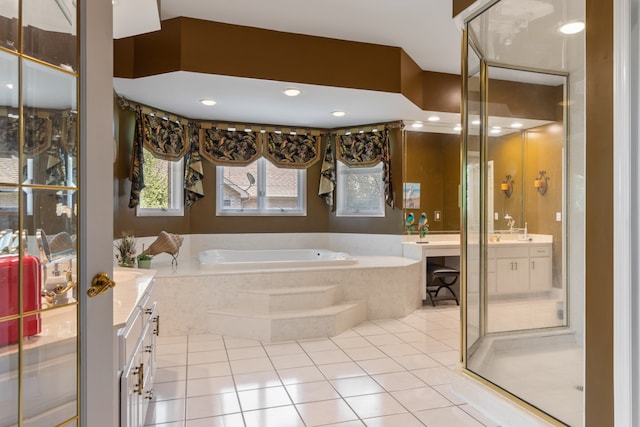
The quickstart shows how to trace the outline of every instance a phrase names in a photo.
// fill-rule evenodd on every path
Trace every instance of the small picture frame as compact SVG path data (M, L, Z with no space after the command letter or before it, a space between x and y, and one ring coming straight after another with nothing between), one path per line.
M403 199L404 203L403 205L404 209L420 209L420 183L404 183L403 192Z

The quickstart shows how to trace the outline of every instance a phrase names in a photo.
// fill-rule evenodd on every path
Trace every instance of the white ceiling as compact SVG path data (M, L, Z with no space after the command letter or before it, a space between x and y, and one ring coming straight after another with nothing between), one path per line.
M400 94L338 88L183 72L177 72L137 79L114 79L114 88L118 94L127 98L162 110L193 119L228 121L306 127L331 128L399 120L425 120L430 113L421 110ZM452 0L398 0L391 2L384 0L275 0L267 1L245 0L161 0L161 19L183 16L282 31L401 47L425 70L460 74L460 33L451 17ZM136 31L135 20L118 21L115 14L114 33L130 34ZM115 9L128 2L129 16L146 13L148 6L137 6L137 0L118 0ZM282 89L292 86L302 89L302 94L294 98L283 96ZM218 103L212 107L205 107L198 102L203 98L212 98ZM346 117L335 118L330 113L335 110L347 111ZM451 124L459 123L459 119L454 117ZM145 32L142 26L138 32Z

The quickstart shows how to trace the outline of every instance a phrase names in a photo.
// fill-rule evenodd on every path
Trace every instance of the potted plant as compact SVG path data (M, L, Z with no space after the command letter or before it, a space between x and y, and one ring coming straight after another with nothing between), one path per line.
M136 240L133 234L127 232L123 232L120 240L114 245L117 250L115 257L118 263L118 266L125 267L134 267L135 263L136 245Z
M149 269L151 265L152 256L144 253L139 254L137 257L138 268L145 269Z

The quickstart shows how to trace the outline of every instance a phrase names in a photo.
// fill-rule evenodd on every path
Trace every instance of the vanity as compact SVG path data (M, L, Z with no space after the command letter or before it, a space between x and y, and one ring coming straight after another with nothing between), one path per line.
M117 284L114 288L114 304L115 357L119 382L119 410L121 427L141 427L145 425L145 418L149 403L153 397L153 389L156 359L156 338L159 334L160 320L156 303L153 297L153 291L155 284L155 271L126 268L115 268L113 277Z
M498 237L492 236L488 242L487 263L487 286L488 295L499 296L515 296L520 294L541 293L550 291L552 287L552 255L553 235L530 234L526 240L517 234L505 234ZM421 242L417 236L407 236L403 244L403 257L420 260L423 264L421 282L426 284L426 264L429 258L444 257L446 265L459 267L460 245L460 236L456 234L426 235ZM470 265L479 262L477 258L478 253L474 251L469 251L468 258ZM423 287L423 300L426 299L426 287ZM469 277L473 282L473 272L469 270Z

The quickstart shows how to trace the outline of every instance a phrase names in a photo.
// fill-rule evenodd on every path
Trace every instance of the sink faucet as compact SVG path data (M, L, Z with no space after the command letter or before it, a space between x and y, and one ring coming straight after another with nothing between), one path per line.
M507 213L506 215L505 213L504 219L507 220L507 224L509 228L509 232L512 233L513 233L514 229L515 221L511 215Z

